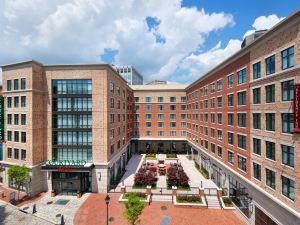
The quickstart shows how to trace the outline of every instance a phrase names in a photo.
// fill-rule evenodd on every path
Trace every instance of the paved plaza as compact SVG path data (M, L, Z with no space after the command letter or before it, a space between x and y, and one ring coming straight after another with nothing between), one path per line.
M18 210L18 208L11 205L5 202L0 200L0 224L11 225L53 225L53 223L43 219L30 214L27 214Z
M152 202L150 206L146 205L140 217L139 225L157 225L162 224L162 221L167 221L166 225L245 225L246 223L240 219L240 217L236 214L235 210L224 210L201 208L195 208L177 207L168 202ZM74 219L74 225L102 225L106 224L106 215L105 194L91 194L77 212ZM124 205L118 202L119 194L110 194L111 200L109 206L109 225L129 225L129 223L123 218L122 213L124 210Z
M37 216L52 222L52 223L56 223L60 224L61 220L61 216L63 216L66 225L72 225L73 223L73 219L77 211L80 207L86 200L90 194L89 193L85 194L80 198L78 198L75 196L59 196L51 197L50 193L47 193L44 197L35 203L37 212L34 214ZM34 203L30 203L22 206L21 209L28 212L28 213L32 213Z
M186 155L177 155L179 161L175 160L165 160L165 164L172 163L180 162L184 170L190 179L189 183L191 187L201 187L201 183L203 188L217 188L216 184L211 180L207 179L205 179L202 175L196 168L194 164L194 161L192 160L187 159ZM131 185L132 187L134 183L134 176L135 174L142 165L144 159L143 155L138 154L134 154L126 167L126 171L124 175L121 179L116 189L116 191L120 191L120 187L123 185L128 186L126 187L130 189ZM158 176L157 188L158 187L166 188L167 187L166 180L166 176ZM157 163L157 159L148 159L146 161L148 162L152 162ZM156 156L161 158L165 159L166 155L164 154L161 154Z

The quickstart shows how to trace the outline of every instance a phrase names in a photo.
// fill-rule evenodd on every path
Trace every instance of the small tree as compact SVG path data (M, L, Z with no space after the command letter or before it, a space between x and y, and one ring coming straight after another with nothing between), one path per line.
M127 202L124 202L126 210L123 212L123 216L129 221L131 225L135 225L136 221L137 221L138 217L141 213L144 208L144 203L140 201L140 199L135 195L130 195Z
M28 179L29 175L29 171L27 167L25 165L21 166L17 165L12 165L14 166L9 167L8 172L8 176L10 180L14 180L12 181L16 184L18 192L18 200L19 198L20 188L25 182Z

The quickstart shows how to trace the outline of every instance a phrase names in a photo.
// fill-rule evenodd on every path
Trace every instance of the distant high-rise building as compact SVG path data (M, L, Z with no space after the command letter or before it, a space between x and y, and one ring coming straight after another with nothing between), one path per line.
M163 85L167 84L167 81L159 80L154 80L150 82L145 85Z
M113 65L113 66L120 75L127 81L128 85L139 85L143 84L143 77L134 67L130 65L124 66L117 66Z

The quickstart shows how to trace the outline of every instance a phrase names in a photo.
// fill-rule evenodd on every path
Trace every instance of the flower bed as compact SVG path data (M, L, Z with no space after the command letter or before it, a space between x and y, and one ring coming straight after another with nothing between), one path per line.
M150 195L144 194L146 193L137 192L133 192L131 193L121 194L121 196L119 198L119 202L124 202L128 201L129 197L134 196L138 197L138 199L142 202L149 202L150 200Z
M167 185L168 189L171 189L173 185L176 185L178 189L189 189L189 178L185 172L184 172L182 167L180 166L172 166L167 169Z
M206 203L204 199L205 198L198 195L176 195L174 199L174 205L177 206L191 206L206 207Z
M222 197L221 200L221 202L223 209L235 209L235 207L232 201L229 197Z
M151 158L155 159L156 158L156 154L154 153L147 153L145 156L145 158Z
M157 173L155 168L155 172L151 167L141 167L135 175L134 180L134 188L145 188L149 185L153 187L156 186L157 178L156 179Z
M177 156L177 154L166 154L166 159L178 159Z

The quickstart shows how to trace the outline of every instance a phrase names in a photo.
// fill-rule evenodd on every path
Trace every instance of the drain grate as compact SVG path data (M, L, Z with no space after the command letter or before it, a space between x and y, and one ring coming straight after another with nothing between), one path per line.
M168 209L168 207L166 206L161 206L161 210L163 210L163 211Z
M71 200L62 199L60 199L56 201L55 204L58 205L65 205Z
M113 222L114 221L114 217L110 217L109 220L109 222Z

